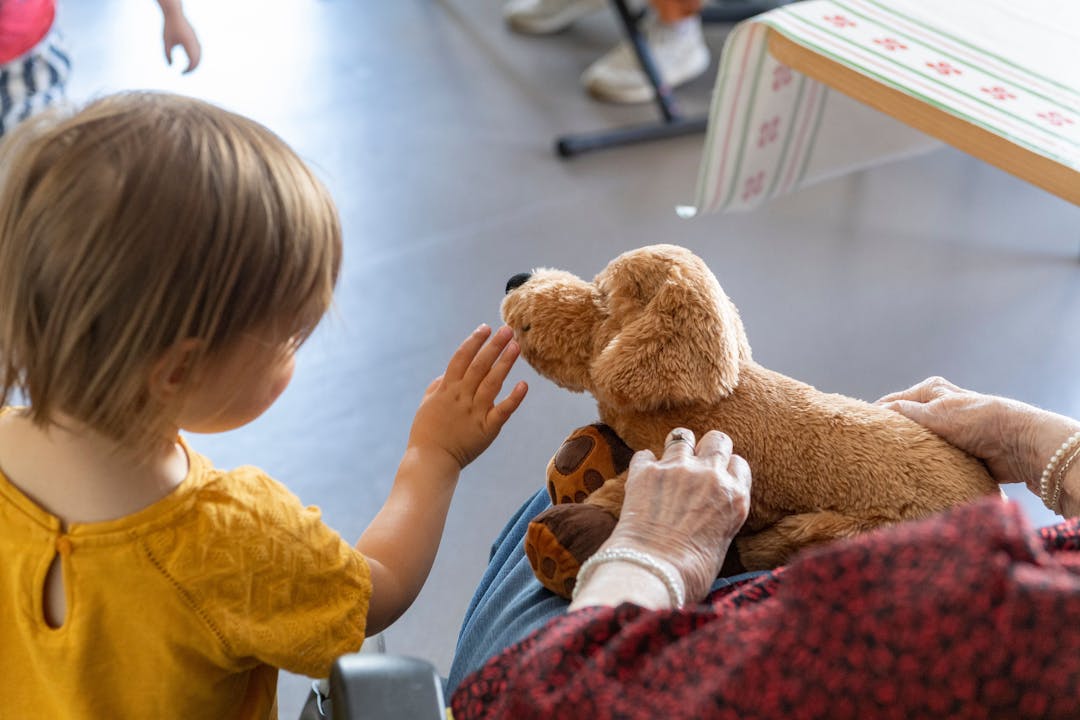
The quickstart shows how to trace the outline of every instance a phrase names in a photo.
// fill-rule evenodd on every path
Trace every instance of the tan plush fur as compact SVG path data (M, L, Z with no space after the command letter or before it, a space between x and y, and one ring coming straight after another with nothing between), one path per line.
M747 460L754 476L750 514L736 546L746 569L765 569L784 563L798 548L921 516L1000 491L982 464L901 415L846 396L825 393L754 363L738 312L706 265L688 250L667 244L632 250L616 258L590 282L558 270L539 269L506 295L501 309L521 348L523 357L541 374L569 390L590 392L597 401L600 417L633 449L649 449L660 456L667 433L675 426L691 428L698 437L714 428L731 435L735 451ZM583 502L618 516L625 475L612 478Z

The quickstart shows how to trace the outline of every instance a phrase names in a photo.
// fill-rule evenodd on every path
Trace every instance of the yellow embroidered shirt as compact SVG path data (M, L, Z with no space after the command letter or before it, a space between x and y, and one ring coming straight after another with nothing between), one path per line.
M58 519L41 509L0 473L0 718L267 718L276 714L277 668L314 676L326 676L335 657L361 647L372 586L365 558L322 522L318 508L303 506L293 493L254 467L222 472L185 446L191 464L186 478L170 495L139 512L114 521L72 525L64 532ZM67 610L62 626L53 629L45 621L42 607L45 574L56 555L60 555Z

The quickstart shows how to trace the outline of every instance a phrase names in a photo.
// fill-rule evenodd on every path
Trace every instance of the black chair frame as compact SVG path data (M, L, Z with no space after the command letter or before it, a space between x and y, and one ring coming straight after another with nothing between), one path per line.
M642 28L645 11L637 12L632 11L625 0L611 0L611 5L618 18L622 31L631 45L643 70L655 92L654 99L660 118L657 122L577 134L563 135L555 140L555 153L562 158L572 158L587 152L703 132L707 123L707 116L686 117L679 109L671 87L661 77ZM705 5L702 11L702 22L729 23L739 21L782 5L791 0L722 0Z

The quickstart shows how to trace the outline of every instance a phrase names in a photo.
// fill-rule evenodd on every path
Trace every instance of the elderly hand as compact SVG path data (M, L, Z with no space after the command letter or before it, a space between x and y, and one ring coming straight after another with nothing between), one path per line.
M649 451L637 452L631 461L620 520L609 538L600 549L625 548L647 554L672 571L682 582L687 602L699 601L705 597L720 569L730 543L745 521L749 510L751 472L745 460L732 452L732 443L729 437L717 431L710 431L695 445L693 432L679 428L670 433L662 458L658 459ZM591 589L592 605L601 600L595 587ZM611 578L596 572L592 584L600 583L602 577ZM633 601L634 597L621 597Z
M906 390L887 395L876 402L921 424L953 445L984 461L993 477L1000 483L1024 483L1038 495L1040 477L1046 464L1065 439L1080 429L1080 422L1014 400L965 390L940 377L931 377ZM1080 499L1080 488L1074 487L1077 473L1070 473L1064 488L1065 495Z

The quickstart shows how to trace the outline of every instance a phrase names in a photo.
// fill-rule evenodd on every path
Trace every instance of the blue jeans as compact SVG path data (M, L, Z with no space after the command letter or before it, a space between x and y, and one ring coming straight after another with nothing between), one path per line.
M488 566L466 611L447 683L448 694L452 694L465 677L482 666L489 658L525 637L565 611L569 602L547 590L536 580L524 552L523 544L529 521L551 504L546 489L541 489L516 512L501 532L492 547ZM711 589L715 590L760 573L747 574L717 579Z

